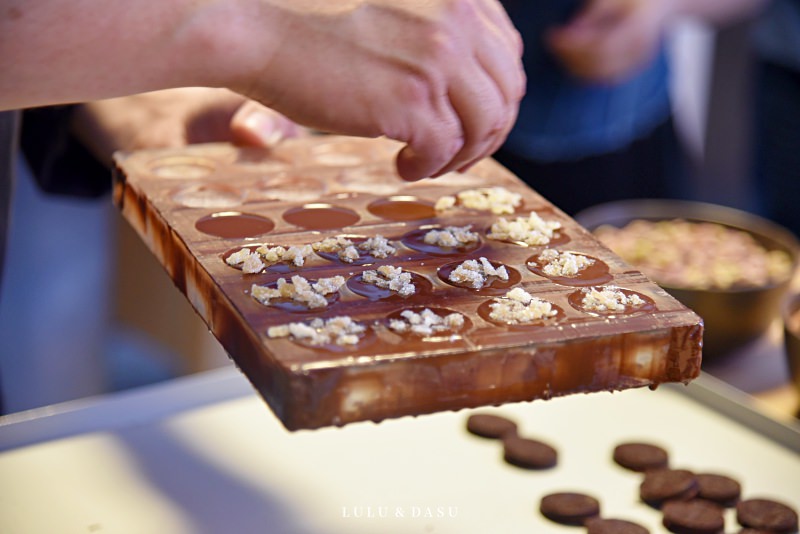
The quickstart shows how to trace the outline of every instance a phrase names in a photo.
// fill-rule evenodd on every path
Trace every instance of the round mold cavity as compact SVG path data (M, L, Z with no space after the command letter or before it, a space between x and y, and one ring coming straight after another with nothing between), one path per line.
M463 334L471 330L473 326L472 321L464 314L451 309L434 307L421 306L417 306L395 311L387 315L384 321L387 330L393 334L402 338L421 339L427 341L450 341L461 338ZM402 315L403 312L410 311L416 314L420 314L427 309L440 317L444 317L453 313L458 313L463 316L464 322L459 328L452 329L430 334L419 333L411 331L403 332L399 332L389 327L390 321L397 320L408 322Z
M637 306L627 306L622 310L604 310L588 309L583 306L583 300L585 295L584 290L589 288L580 289L569 294L567 299L570 305L577 310L588 314L613 317L613 316L630 315L645 312L651 312L657 309L656 305L654 300L648 296L638 292L618 287L617 289L627 297L635 295L642 299L644 303ZM595 289L603 290L603 286Z
M290 342L307 349L338 353L345 353L358 351L373 344L377 339L374 329L370 325L366 325L366 331L356 335L359 337L358 343L341 345L335 343L315 344L303 339L298 339L291 336L287 338ZM304 321L305 324L309 324L311 321Z
M270 243L262 243L236 247L231 249L222 254L221 259L226 266L232 269L242 271L241 265L231 265L227 263L228 257L237 252L243 249L247 249L251 252L255 252L260 246L273 247L278 246ZM268 264L263 260L265 264L265 268L260 272L281 273L279 274L295 273L304 269L303 267L298 267L290 263L284 262L279 262ZM259 273L244 273L245 276L261 274Z
M596 286L605 284L611 281L614 277L610 274L608 265L600 259L585 254L577 253L571 253L577 256L582 256L594 260L594 263L581 270L574 276L555 276L547 274L543 271L544 266L538 260L539 254L529 257L525 262L528 269L533 273L548 279L557 284L568 286Z
M430 298L433 292L433 286L430 280L423 276L409 271L411 275L412 282L415 286L415 293L405 297L400 295L398 292L387 289L381 288L376 285L364 282L362 273L357 274L349 278L346 283L347 287L354 293L372 301L383 300L392 300L407 301L420 298Z
M327 188L324 182L317 178L305 175L301 175L291 172L278 172L260 181L255 187L253 194L260 200L271 200L293 202L306 202L315 200L326 193Z
M314 308L310 308L306 303L287 298L278 298L272 299L266 304L254 299L259 305L274 308L291 313L299 314L320 313L330 309L333 305L339 301L341 292L337 290L324 296L328 303L326 307ZM277 289L277 281L263 285L272 289ZM308 279L309 284L315 284L317 280ZM248 288L248 294L250 293Z
M250 171L273 172L285 169L289 166L289 162L283 158L276 156L274 152L269 148L251 147L241 147L236 158L236 163L241 166L245 166Z
M283 213L283 218L287 223L310 230L323 230L343 228L357 223L360 219L359 215L354 211L346 208L325 203L312 203L290 209Z
M384 165L375 165L371 166L357 167L345 169L335 178L335 182L342 188L351 192L368 193L378 195L392 195L399 191L405 184L401 180L393 169L388 168Z
M253 238L270 232L274 227L274 223L271 219L257 215L235 211L227 211L225 212L219 212L204 216L196 221L195 226L197 230L208 235L224 238Z
M385 258L377 258L371 254L359 250L359 258L351 262L347 262L340 259L337 252L314 251L318 256L328 261L347 266L355 266L370 265L382 261L386 261L395 255L390 255ZM339 236L350 240L357 246L369 239L365 236L361 235L344 234ZM396 248L396 243L389 239L390 244Z
M462 246L452 247L442 247L438 245L426 243L424 239L426 234L432 230L441 230L445 227L438 225L426 225L418 229L408 232L401 238L401 242L408 248L434 256L451 256L468 254L477 250L483 245L479 232L477 232L478 238L476 241L468 243Z
M367 206L368 211L379 218L395 221L409 221L436 218L436 213L433 203L414 196L401 195L375 200Z
M198 178L207 176L214 172L217 166L215 161L204 157L184 155L179 156L167 156L159 158L153 161L150 166L150 172L155 175L162 178L177 179L181 179Z
M513 329L524 329L548 326L551 326L563 321L566 317L564 310L560 307L550 302L552 309L556 312L555 316L524 323L515 323L495 320L490 315L492 311L491 304L501 298L495 298L482 302L478 307L477 312L480 317L489 323Z
M371 158L368 148L361 142L349 141L333 141L316 145L311 148L310 154L313 162L322 165L336 167L360 166Z
M504 266L508 274L508 280L503 280L496 276L490 276L486 281L483 286L479 288L475 288L470 285L449 280L451 273L459 267L465 260L453 262L441 266L437 271L437 275L443 282L455 287L461 288L482 295L488 295L492 296L505 294L511 288L521 281L521 274L516 270L500 262L489 260L493 267L497 268Z
M241 205L244 199L244 195L242 191L232 187L218 184L199 184L181 188L173 192L171 197L173 201L185 207L196 208L210 208L214 209L231 208Z

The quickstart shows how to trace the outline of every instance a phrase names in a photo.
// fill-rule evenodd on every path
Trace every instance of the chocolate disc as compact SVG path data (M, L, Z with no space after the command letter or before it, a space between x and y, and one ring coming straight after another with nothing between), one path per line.
M589 519L600 515L600 506L598 500L586 494L571 492L563 492L550 494L543 497L540 503L540 512L546 517L552 521L567 525L582 525Z
M663 515L662 524L671 532L678 534L718 534L723 532L724 524L723 508L711 502L699 499L687 501L671 501L664 504L662 509Z
M584 525L587 529L587 534L649 534L650 530L636 523L630 521L618 519L603 518L595 517L587 520Z
M663 503L669 500L686 500L694 498L698 492L698 483L693 473L687 470L679 470L664 469L648 471L640 486L640 499L654 508L660 509Z
M555 466L557 462L557 452L555 448L543 442L534 439L524 438L514 434L508 434L503 437L504 455L504 460L508 463L526 469L546 469Z
M660 469L668 467L668 454L665 449L657 445L639 442L631 442L617 445L614 450L613 454L613 458L616 463L624 468L639 472L643 472L652 469Z
M508 434L516 434L517 424L513 421L504 417L490 414L472 414L467 421L467 430L471 433L478 436L487 438L498 439Z
M735 506L739 499L741 492L741 486L737 481L729 477L717 474L706 473L696 475L699 489L698 494L698 498L704 499L715 503L724 507L731 507Z
M750 499L739 502L736 506L737 520L741 526L783 534L795 533L798 529L798 515L796 511L787 505L770 499Z

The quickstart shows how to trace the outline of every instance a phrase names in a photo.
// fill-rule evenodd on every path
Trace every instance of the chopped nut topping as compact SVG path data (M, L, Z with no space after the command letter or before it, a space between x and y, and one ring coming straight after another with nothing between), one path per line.
M384 237L380 235L376 235L365 240L357 245L351 240L342 236L330 237L311 245L313 249L318 252L336 253L339 259L346 263L352 263L360 258L362 253L370 255L375 258L382 259L386 258L392 255L396 252L396 248Z
M296 322L270 327L266 335L271 338L279 338L288 337L317 346L329 344L344 345L356 345L360 339L360 335L366 331L366 327L347 316L338 316L325 320L317 317L308 323Z
M567 252L560 252L554 249L545 249L538 257L537 259L544 273L549 276L560 277L572 277L577 276L584 269L594 264L595 260L586 256ZM536 266L535 262L529 262L529 266Z
M426 244L435 245L441 247L462 247L479 241L479 237L477 233L470 230L471 224L463 227L456 227L450 226L440 229L433 229L429 231L424 235L423 239Z
M249 274L262 272L267 265L282 262L292 263L296 266L300 267L304 265L305 258L312 254L312 249L308 245L298 246L292 246L287 248L280 246L270 247L262 245L253 251L246 247L239 250L228 256L225 261L228 265L241 267L242 271Z
M336 292L345 282L344 276L336 276L328 278L322 278L313 284L299 275L294 275L289 283L285 278L278 279L276 288L254 284L251 287L251 296L263 304L268 306L272 299L289 299L300 303L304 303L310 308L316 308L327 307L328 302L324 295Z
M496 269L485 257L480 257L479 260L470 259L466 260L450 273L448 279L452 282L464 285L468 285L473 288L478 289L482 288L486 284L490 277L496 277L504 281L508 281L509 277L506 267L502 265Z
M457 331L463 327L465 319L462 314L454 312L442 317L426 307L419 314L410 310L405 310L401 312L402 319L392 319L389 323L389 328L398 333L412 333L425 336Z
M490 305L491 310L489 317L496 321L511 324L515 324L526 323L556 316L557 312L551 303L533 296L523 289L518 287L506 293L505 298L495 299Z
M495 214L512 214L521 203L522 197L520 194L512 192L505 188L500 186L464 190L458 193L458 201L463 206L467 208L483 211L489 211ZM438 211L449 209L455 205L456 199L451 196L443 196L437 202L435 207Z
M624 311L627 307L636 308L646 303L639 295L635 294L626 295L622 290L615 286L607 286L600 288L584 288L581 290L584 294L581 304L584 309L591 311Z
M379 267L375 270L367 270L362 273L362 279L365 283L372 284L382 289L388 289L396 292L402 296L406 297L415 293L416 289L410 272L404 270L400 267L385 265Z
M503 217L499 218L492 226L488 235L492 239L508 241L521 242L531 246L548 244L553 237L556 231L562 227L561 223L557 221L547 221L541 218L536 212L532 211L528 217L518 217L514 220L510 221Z

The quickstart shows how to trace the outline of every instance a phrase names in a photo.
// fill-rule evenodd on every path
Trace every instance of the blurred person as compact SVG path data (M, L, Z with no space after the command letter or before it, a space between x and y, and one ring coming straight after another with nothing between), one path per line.
M504 6L523 37L525 48L523 59L528 81L527 92L521 103L519 117L506 142L494 157L568 214L574 214L592 205L619 199L640 197L681 197L686 195L689 166L674 129L669 94L669 67L664 44L665 34L674 21L682 17L693 17L717 25L728 24L757 10L764 0L572 0L541 2L503 0Z

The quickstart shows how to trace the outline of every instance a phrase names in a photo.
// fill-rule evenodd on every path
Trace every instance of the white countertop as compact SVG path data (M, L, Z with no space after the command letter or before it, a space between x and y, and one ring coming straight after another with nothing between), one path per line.
M0 533L82 533L93 532L174 534L193 533L357 534L364 533L553 533L582 531L549 522L538 513L539 498L550 492L568 490L588 492L600 500L604 516L633 519L661 533L660 514L638 501L640 475L620 469L610 459L614 444L633 439L659 442L670 450L673 467L728 473L741 481L744 497L764 496L780 499L800 510L800 455L670 387L584 395L505 406L489 410L516 418L523 434L543 439L559 449L558 467L541 472L520 470L502 462L500 443L471 436L463 428L470 410L312 431L287 432L235 369L227 368L135 392L0 420ZM731 513L727 531L735 530Z

